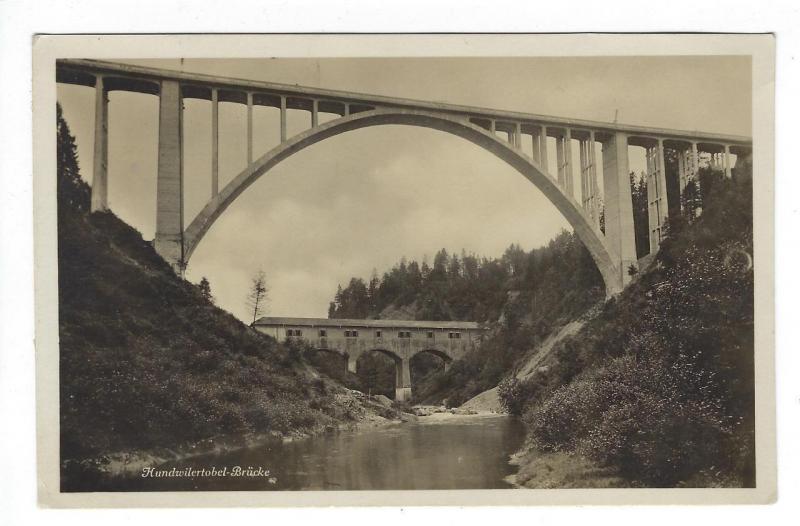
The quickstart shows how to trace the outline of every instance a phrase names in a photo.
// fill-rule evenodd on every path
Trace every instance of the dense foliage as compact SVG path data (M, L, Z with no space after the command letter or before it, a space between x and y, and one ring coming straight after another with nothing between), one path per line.
M435 255L432 268L425 259L420 263L403 259L380 278L374 273L368 283L360 278L352 278L345 289L340 286L329 309L329 318L380 318L408 308L415 319L434 320L469 320L487 323L496 321L505 311L510 293L523 295L522 301L530 301L534 313L549 307L550 297L560 295L557 285L574 281L582 296L587 291L598 292L602 287L602 280L589 254L573 234L563 232L546 247L527 252L513 243L500 258L491 259L462 252L460 256L442 249ZM504 314L514 317L518 314L515 310Z
M754 431L752 219L752 179L748 162L741 158L732 181L706 169L701 171L699 186L692 185L692 199L704 210L698 218L695 205L670 220L668 239L663 243L655 264L616 299L608 302L599 316L587 323L579 333L557 344L546 367L521 384L503 386L504 404L524 413L532 444L542 450L578 453L613 468L635 484L654 486L752 486L754 482Z
M78 176L74 142L59 111L58 132L58 230L61 439L61 456L64 469L80 469L82 459L96 459L111 453L156 448L176 448L216 436L245 437L249 434L303 432L355 417L336 404L336 385L311 378L300 354L242 324L230 314L212 305L208 283L201 288L178 278L139 233L110 213L89 213L89 188Z
M577 317L605 296L602 279L589 253L573 233L562 232L546 246L526 252L517 245L511 245L499 259L480 258L463 253L459 256L442 249L435 255L433 267L404 259L379 279L375 273L369 283L354 277L346 288L339 288L330 309L331 317L373 318L395 317L397 312L410 315L416 319L478 321L492 327L491 335L482 343L480 351L471 353L444 372L428 364L412 365L416 400L459 405L484 390L494 387L512 369L519 358L549 334L552 329Z

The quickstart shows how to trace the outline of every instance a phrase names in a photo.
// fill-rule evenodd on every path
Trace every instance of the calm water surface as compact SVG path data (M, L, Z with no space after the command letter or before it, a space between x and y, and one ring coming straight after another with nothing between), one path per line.
M270 477L135 478L116 482L111 490L125 491L214 490L371 490L394 489L482 489L510 487L502 480L514 470L508 463L509 456L521 446L525 435L521 425L516 419L505 416L454 416L442 418L422 418L418 423L406 423L365 431L336 433L290 443L258 447L221 455L200 457L161 466L157 469L227 467L230 471L234 466L269 469Z

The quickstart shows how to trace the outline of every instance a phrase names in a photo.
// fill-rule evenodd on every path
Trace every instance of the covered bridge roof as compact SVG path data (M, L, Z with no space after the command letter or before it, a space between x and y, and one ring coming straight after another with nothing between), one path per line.
M422 329L450 329L477 330L481 329L478 323L469 321L433 321L378 319L339 319L284 317L261 317L253 325L260 326L342 327L387 328Z

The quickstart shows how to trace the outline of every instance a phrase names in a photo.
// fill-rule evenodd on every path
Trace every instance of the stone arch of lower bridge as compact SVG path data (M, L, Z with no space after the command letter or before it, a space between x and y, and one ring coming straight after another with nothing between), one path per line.
M514 168L538 188L568 221L591 254L603 278L608 296L617 292L623 287L622 261L618 263L603 234L577 201L561 189L557 180L548 175L546 169L516 147L466 119L426 111L395 109L376 109L348 115L312 128L280 144L252 163L212 197L184 231L177 224L168 228L173 234L160 236L157 231L155 245L157 250L174 265L183 268L205 234L232 202L252 184L280 162L308 147L323 140L352 130L381 125L405 125L429 128L459 136L490 152Z
M412 393L412 387L410 369L411 360L423 353L432 354L442 359L446 365L461 357L465 353L463 349L446 349L426 346L420 347L408 345L403 345L392 348L351 348L343 351L328 349L323 351L338 353L345 357L348 371L355 374L357 370L358 359L366 353L380 353L392 359L395 366L395 399L402 401L409 400Z
M444 371L446 371L451 363L456 359L463 357L464 352L449 352L434 348L428 348L415 352L409 359L409 365L414 360L426 355L436 356L441 362Z
M316 353L330 355L328 356L333 356L340 360L342 364L342 369L347 370L349 357L348 353L344 351L335 348L325 347L315 347L314 350Z
M399 354L391 350L380 348L368 349L351 350L347 355L347 369L352 373L357 373L357 363L359 358L365 354L370 353L379 353L389 357L393 360L395 367L395 400L402 401L410 400L411 394L410 357L403 353Z

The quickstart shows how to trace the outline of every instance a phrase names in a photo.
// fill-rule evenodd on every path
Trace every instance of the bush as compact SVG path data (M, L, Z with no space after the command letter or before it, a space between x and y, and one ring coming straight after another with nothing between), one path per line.
M498 395L502 409L506 412L512 415L521 415L529 398L528 390L525 384L517 379L516 375L502 380L498 386Z
M529 393L510 388L508 397L516 406L528 404L524 417L532 442L543 450L577 452L616 469L633 483L654 486L722 485L747 487L754 484L754 354L752 244L752 180L742 171L731 181L711 172L702 173L703 214L697 218L674 221L653 265L576 334L554 346L549 370L538 378Z

